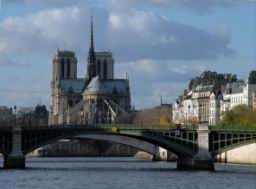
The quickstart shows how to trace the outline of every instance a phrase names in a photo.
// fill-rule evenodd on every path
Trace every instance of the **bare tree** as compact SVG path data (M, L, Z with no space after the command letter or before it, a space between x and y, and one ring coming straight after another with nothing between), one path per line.
M12 112L8 107L4 106L0 106L0 126L11 126L13 118L13 114Z
M30 107L19 107L19 108L16 115L16 121L17 125L24 126L32 126L32 120L33 116L34 108Z
M22 117L25 115L33 113L34 109L33 107L19 107L17 113L17 118Z

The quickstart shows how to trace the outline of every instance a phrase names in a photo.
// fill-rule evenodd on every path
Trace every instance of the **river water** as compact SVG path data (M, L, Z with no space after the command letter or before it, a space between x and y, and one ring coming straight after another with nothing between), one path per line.
M8 170L0 169L0 189L75 189L159 189L243 189L256 189L256 166L250 166L223 164L215 164L216 172L198 171L181 171L175 169L176 163L164 162L141 161L130 158L26 158L27 170Z

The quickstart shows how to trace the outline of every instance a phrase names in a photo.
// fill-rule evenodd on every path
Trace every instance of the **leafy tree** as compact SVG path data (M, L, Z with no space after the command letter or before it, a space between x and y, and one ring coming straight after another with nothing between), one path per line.
M162 125L170 125L171 123L171 122L170 118L163 116L161 118L160 116L159 124Z
M224 113L223 119L217 126L217 127L226 128L248 129L256 129L256 111L253 111L252 109L245 105L238 105L231 109L231 110Z
M187 121L189 126L194 126L198 124L198 120L197 117L194 116L190 118L189 117L188 121Z

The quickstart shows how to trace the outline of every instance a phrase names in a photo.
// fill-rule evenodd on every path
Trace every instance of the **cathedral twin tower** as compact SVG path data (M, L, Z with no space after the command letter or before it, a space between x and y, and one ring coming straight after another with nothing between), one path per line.
M95 52L94 47L93 21L92 19L91 21L91 31L90 46L87 61L88 59L87 70L87 77L86 75L87 82L90 82L90 80L98 75L100 79L113 79L114 77L114 60L112 56L112 53L108 51L100 52ZM57 51L54 57L53 62L53 79L76 79L77 77L77 59L74 52L68 51L60 51L58 48Z
M58 124L84 124L105 123L114 122L120 114L124 114L130 111L130 88L128 79L114 79L114 60L111 51L95 52L94 46L93 19L91 19L91 29L90 44L88 56L87 73L85 78L77 78L77 59L74 52L70 51L61 51L57 49L53 59L53 75L52 82L51 109L49 121L51 125Z

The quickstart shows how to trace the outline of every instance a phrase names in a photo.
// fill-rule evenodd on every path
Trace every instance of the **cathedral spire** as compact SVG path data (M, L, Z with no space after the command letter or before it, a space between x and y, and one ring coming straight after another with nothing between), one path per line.
M90 40L90 44L88 58L87 74L87 78L88 82L90 82L92 78L96 76L96 60L94 48L94 32L93 19L93 15L91 15L91 23Z
M91 41L90 46L91 49L94 53L94 30L93 19L93 15L91 15L91 30L90 43Z

